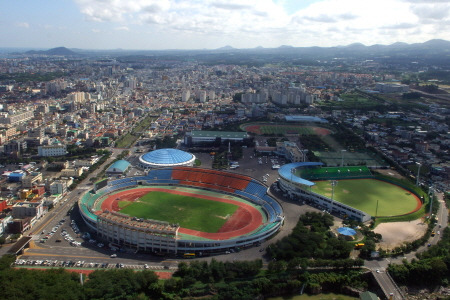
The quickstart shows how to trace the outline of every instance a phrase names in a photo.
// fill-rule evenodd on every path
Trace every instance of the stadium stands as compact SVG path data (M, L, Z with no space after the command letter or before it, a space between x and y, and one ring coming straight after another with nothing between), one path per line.
M105 195L115 190L127 188L140 184L145 185L165 184L172 185L183 185L208 189L234 194L238 194L251 202L262 207L266 211L269 222L274 222L278 216L282 215L282 209L278 202L271 198L267 193L267 187L252 178L242 175L215 170L185 167L172 167L174 168L157 169L153 169L148 172L147 176L141 176L119 179L109 182L108 186L98 191Z
M172 168L150 170L146 176L140 176L124 178L109 181L108 185L94 192L85 193L79 201L79 207L83 218L91 229L98 232L98 225L109 226L104 220L97 216L103 199L110 193L121 190L138 186L165 185L179 185L195 187L237 195L260 207L266 213L266 218L261 226L255 230L239 237L227 240L207 240L203 239L201 243L196 243L193 238L187 236L176 241L176 243L162 245L158 244L157 250L172 252L191 252L196 251L218 253L234 247L248 247L256 245L273 234L282 226L283 212L279 203L267 194L267 186L250 177L221 171L186 167L170 167ZM116 237L108 235L113 231L102 231L103 236L113 241ZM133 242L138 248L142 245L137 242ZM145 235L146 241L153 236ZM135 197L131 191L131 197Z

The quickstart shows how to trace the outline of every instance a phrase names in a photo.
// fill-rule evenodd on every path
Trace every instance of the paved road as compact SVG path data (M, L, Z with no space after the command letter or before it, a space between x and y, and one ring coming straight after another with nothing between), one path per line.
M404 259L410 261L414 258L416 258L416 254L426 251L428 249L428 245L420 246L416 251L398 257L381 259L382 260L369 260L365 262L365 266L370 269L373 273L383 291L385 291L387 297L392 291L394 294L394 299L404 299L398 291L396 286L392 282L385 273L386 270L389 264L401 264ZM447 222L448 218L448 209L446 208L442 193L438 194L437 195L439 203L439 208L437 214L438 218L438 222L435 228L435 232L442 232L444 228L448 226ZM441 238L440 234L436 234L434 237L430 237L428 243L434 246ZM378 274L376 270L380 270Z

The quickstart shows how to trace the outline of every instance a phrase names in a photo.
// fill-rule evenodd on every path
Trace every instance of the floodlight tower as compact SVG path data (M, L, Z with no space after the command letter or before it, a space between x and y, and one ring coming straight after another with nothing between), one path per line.
M334 195L334 191L335 187L338 183L338 181L336 180L331 180L332 192L331 202L330 213L332 213L333 207Z
M343 148L341 151L341 167L345 166L344 165L344 152L346 152L345 148L344 150Z
M422 165L421 163L417 162L416 163L418 166L418 170L416 178L416 186L420 186L419 185L420 169Z
M430 209L429 214L431 220L432 214L432 206L434 199L434 187L431 185L429 188L429 193L430 205Z

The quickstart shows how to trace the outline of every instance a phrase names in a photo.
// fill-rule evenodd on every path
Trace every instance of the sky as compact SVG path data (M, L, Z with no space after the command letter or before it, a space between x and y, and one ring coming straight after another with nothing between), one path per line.
M38 0L5 0L0 11L0 47L52 48L61 46L84 49L143 49L150 50L173 49L214 49L229 45L236 48L251 48L260 46L269 48L289 45L297 47L318 46L326 47L362 43L366 45L381 44L391 44L397 42L415 43L436 39L450 40L450 0Z

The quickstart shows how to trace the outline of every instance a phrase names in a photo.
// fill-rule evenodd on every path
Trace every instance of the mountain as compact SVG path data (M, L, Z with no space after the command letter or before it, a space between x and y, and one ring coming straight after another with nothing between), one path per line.
M226 46L215 49L217 50L221 50L221 51L225 50L226 51L233 50L237 50L237 49L231 46L227 45Z
M49 55L68 56L74 56L79 55L78 53L71 50L65 47L56 47L58 48L54 48L47 50L43 50L39 51L33 50L25 52L25 54L36 55Z

